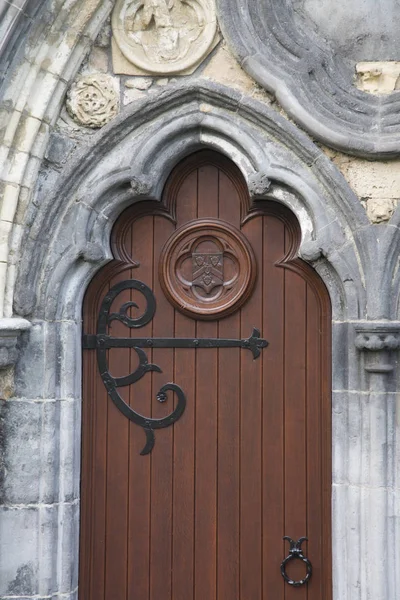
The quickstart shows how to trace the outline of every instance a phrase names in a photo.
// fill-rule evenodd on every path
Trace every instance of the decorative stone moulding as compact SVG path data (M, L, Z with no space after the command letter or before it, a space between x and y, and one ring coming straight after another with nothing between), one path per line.
M357 89L356 69L358 64L367 61L396 64L400 56L398 48L398 31L400 24L400 0L387 0L384 11L378 10L374 0L338 0L334 2L326 0L218 0L219 21L223 34L244 70L266 89L274 94L287 113L312 135L329 146L359 155L389 156L400 153L400 93L387 86L387 76L380 76L386 83L379 86L382 95L372 95L370 89Z
M185 74L193 72L215 46L218 41L215 0L117 0L112 17L113 45L113 64L115 73L134 74L146 73L155 75L168 74Z
M400 323L390 322L385 323L371 323L359 324L354 327L357 333L355 343L356 347L361 350L371 351L390 350L396 350L400 349Z
M400 323L396 322L367 322L355 325L356 336L355 341L355 345L357 349L366 353L365 370L370 373L387 374L391 373L394 369L393 352L400 350Z
M6 368L12 366L17 362L18 356L18 352L17 343L20 335L31 327L31 323L25 319L19 318L4 318L0 320L0 369Z
M159 269L160 281L164 292L170 301L184 314L202 319L219 318L226 316L240 307L250 295L256 279L256 260L249 243L240 231L226 222L215 219L205 219L194 221L177 230L168 240L160 256Z
M69 114L77 123L85 127L92 128L99 128L104 126L114 117L119 113L119 96L117 83L113 77L103 74L94 74L78 78L72 85L67 94L66 106Z

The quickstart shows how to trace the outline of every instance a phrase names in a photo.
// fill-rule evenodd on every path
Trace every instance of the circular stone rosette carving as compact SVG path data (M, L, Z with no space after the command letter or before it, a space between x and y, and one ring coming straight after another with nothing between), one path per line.
M116 43L126 59L144 71L154 74L177 74L199 63L208 53L212 48L217 31L216 14L214 0L118 0L112 15L112 25L113 35Z
M189 222L172 234L165 244L160 257L159 274L162 288L167 298L180 312L198 319L213 319L227 316L239 308L249 297L255 284L257 271L254 253L248 241L239 230L228 223L217 219L202 219Z
M89 75L78 78L73 84L68 92L66 103L67 111L75 121L81 125L91 128L99 128L107 124L113 117L117 115L119 108L119 96L114 79L108 75Z

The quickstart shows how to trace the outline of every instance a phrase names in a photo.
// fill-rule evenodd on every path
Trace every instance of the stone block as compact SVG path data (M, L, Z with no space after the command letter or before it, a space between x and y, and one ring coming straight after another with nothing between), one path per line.
M365 92L378 95L388 94L400 88L400 62L396 61L371 61L369 62L360 62L356 64L356 78L355 82L357 88Z
M22 117L21 113L17 111L14 111L10 113L7 110L4 114L4 117L6 117L6 121L4 124L4 132L3 143L9 147L13 145L15 134L19 124L19 122Z
M256 86L255 81L244 71L225 45L221 45L206 66L202 72L201 77L232 87L240 89L247 92L252 92Z
M14 395L14 366L10 366L2 369L0 376L0 400L7 400Z
M332 392L332 479L334 485L347 483L348 475L347 471L348 465L347 461L348 453L348 431L349 427L348 416L349 393L344 392Z
M88 59L88 64L87 68L89 72L108 73L108 53L100 47L94 46L92 49Z
M126 89L124 90L123 99L123 104L126 105L138 99L144 98L145 94L144 92L137 89Z
M102 48L106 48L110 46L111 36L111 25L110 18L107 18L96 39L96 45Z
M377 161L373 162L358 158L350 158L340 154L336 154L333 158L333 162L339 167L348 183L360 199L367 200L371 198L388 199L392 199L397 200L400 196L400 160L398 159L391 161Z
M19 186L12 184L5 184L3 188L2 200L0 218L2 221L6 221L13 222L14 217L18 201L19 194L20 190Z
M54 488L59 473L59 441L57 435L57 430L59 426L59 408L55 402L33 402L10 400L1 402L2 441L2 448L5 476L2 488L3 502L7 504L34 504L41 501L48 503L58 498L58 490Z
M5 169L4 180L8 183L12 183L16 185L20 185L24 176L25 169L27 165L29 158L29 154L25 152L10 151L8 155L7 160L5 163Z
M55 380L58 369L57 365L59 357L56 342L56 324L42 321L34 321L30 333L25 333L21 338L21 350L20 359L16 367L15 382L17 397L38 399L37 398L56 398Z
M33 144L39 131L41 125L41 121L35 117L29 116L22 116L19 122L15 137L13 141L13 146L17 151L26 152L30 152Z
M44 71L42 71L35 77L35 83L26 102L25 110L30 116L35 117L40 120L44 117L48 105L52 98L58 82L58 78L52 74Z
M397 205L397 201L392 198L370 198L366 201L362 202L366 210L368 217L371 222L376 224L385 222L389 221L392 216ZM399 197L400 195L400 189L399 191Z
M349 327L347 323L336 322L332 324L332 390L347 390L349 385L349 358L348 353L343 351L343 349L349 347Z
M69 502L73 502L79 497L80 485L80 462L81 440L81 400L75 400L73 401L60 401L59 431L59 457L60 462L59 471L59 480L62 484L59 491L59 497L60 501Z
M0 560L2 575L0 579L0 597L7 596L33 596L39 593L38 553L40 530L40 517L38 508L28 507L14 508L0 507L0 533L2 541L0 545Z
M349 489L348 485L334 485L332 492L332 509L335 516L332 523L333 578L333 597L338 600L361 600L360 571L361 557L360 553L361 545L359 488Z
M64 524L62 540L60 542L59 555L60 561L60 569L58 575L58 588L61 594L67 595L75 590L78 584L78 574L79 564L77 559L79 555L79 507L78 503L67 503L60 506L58 517Z
M60 166L66 163L70 155L76 146L76 144L69 138L65 136L59 134L55 132L52 132L49 139L45 154L45 158L50 162L56 165L56 166Z
M147 90L152 84L153 83L153 79L149 77L134 77L136 78L127 79L125 82L125 87L129 89Z
M62 365L62 372L58 383L60 392L60 397L64 399L79 398L81 395L81 378L80 374L81 366L81 342L82 344L81 324L73 321L64 321L59 324L60 354L60 362Z

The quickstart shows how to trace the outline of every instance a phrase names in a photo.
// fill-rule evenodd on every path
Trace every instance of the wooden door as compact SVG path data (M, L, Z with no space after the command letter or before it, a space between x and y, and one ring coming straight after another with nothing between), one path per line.
M80 556L80 600L329 600L331 596L331 550L330 501L331 493L330 306L328 294L317 274L296 256L301 231L291 212L271 201L250 202L245 184L237 168L224 157L204 151L191 155L174 169L165 187L163 203L141 201L123 213L113 229L112 243L115 260L100 271L89 286L84 303L82 490ZM290 550L284 536L309 538L301 547L313 570L308 582L297 587L283 579L280 565ZM304 580L307 563L294 558L286 566L289 580Z

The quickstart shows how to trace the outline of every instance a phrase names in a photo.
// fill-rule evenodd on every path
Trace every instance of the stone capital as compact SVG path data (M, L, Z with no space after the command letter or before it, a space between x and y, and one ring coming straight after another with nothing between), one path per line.
M370 321L370 322L359 323L354 326L356 332L355 343L356 349L366 353L364 367L368 373L383 374L383 375L392 373L394 369L394 352L400 349L400 322L381 321L381 322Z
M18 352L17 343L20 335L31 327L31 323L25 319L19 318L4 318L0 320L0 369L6 368L12 366L16 363L18 356Z
M372 321L370 322L358 323L355 327L356 334L355 344L357 349L367 351L396 350L400 348L400 322L378 322Z

